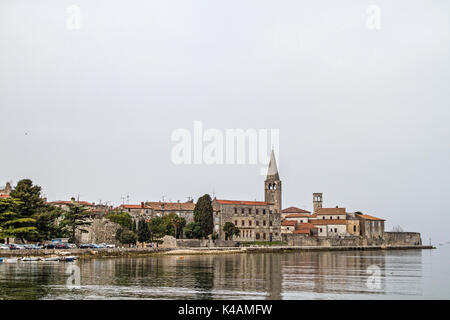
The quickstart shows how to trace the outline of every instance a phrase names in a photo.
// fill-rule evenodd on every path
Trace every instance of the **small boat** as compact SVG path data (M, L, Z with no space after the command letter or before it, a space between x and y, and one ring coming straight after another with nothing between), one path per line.
M73 262L78 258L75 256L68 256L64 257L60 257L62 258L59 260L66 262Z
M20 260L17 258L9 258L7 259L6 259L2 262L7 263L16 263Z
M53 257L47 257L41 258L41 261L48 261L46 262L51 261L59 261L59 257L55 257L57 256Z
M21 261L26 262L31 262L38 261L41 259L38 257L23 257L21 260Z
M0 257L0 263L4 262L4 260L5 262L7 258Z

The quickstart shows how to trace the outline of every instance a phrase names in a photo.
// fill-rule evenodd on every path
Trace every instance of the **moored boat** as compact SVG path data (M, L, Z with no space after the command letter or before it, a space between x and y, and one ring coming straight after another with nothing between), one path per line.
M59 257L55 256L53 257L45 257L41 258L41 261L59 261Z
M9 258L3 261L5 263L15 263L19 262L19 259L17 258Z
M72 262L76 260L78 258L75 256L64 256L66 257L61 257L60 260L66 262Z
M38 261L41 259L38 257L23 257L21 260L21 261L26 262L31 262Z

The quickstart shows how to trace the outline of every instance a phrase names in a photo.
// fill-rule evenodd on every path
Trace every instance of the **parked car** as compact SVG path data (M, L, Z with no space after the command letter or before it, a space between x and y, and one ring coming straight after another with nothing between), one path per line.
M10 249L8 245L6 244L0 244L0 250L9 250Z
M34 244L26 244L24 245L25 249L31 250L35 250L43 248L41 246Z
M55 249L55 244L51 243L47 243L49 244L46 244L42 247L45 249Z
M93 248L93 245L91 244L82 244L78 246L80 247L78 248L84 249Z
M55 249L68 249L70 248L68 244L66 243L58 243L55 245Z
M77 248L77 245L72 243L67 244L69 247L70 248L72 249Z
M115 248L116 247L115 244L105 244L105 248Z
M22 250L26 248L22 245L16 244L10 244L9 247L10 250Z

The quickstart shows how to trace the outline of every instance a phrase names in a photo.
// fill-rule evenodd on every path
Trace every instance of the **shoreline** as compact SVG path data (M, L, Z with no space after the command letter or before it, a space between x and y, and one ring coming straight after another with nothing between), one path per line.
M395 246L275 246L235 247L220 247L216 248L204 247L168 248L126 248L104 249L74 249L60 250L52 249L30 250L22 250L18 252L14 250L0 250L0 257L10 258L15 257L28 257L33 256L37 257L56 256L76 256L80 259L105 258L122 257L133 257L159 255L206 255L229 254L256 253L276 253L299 252L322 251L355 251L378 250L412 250L435 249L437 248L429 245L415 246L400 246Z

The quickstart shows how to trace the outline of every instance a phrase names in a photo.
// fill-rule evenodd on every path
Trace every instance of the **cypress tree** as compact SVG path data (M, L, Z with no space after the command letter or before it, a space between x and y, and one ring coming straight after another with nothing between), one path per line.
M199 198L195 206L194 211L194 220L200 227L205 237L213 233L214 226L213 215L213 209L210 194L206 194Z

